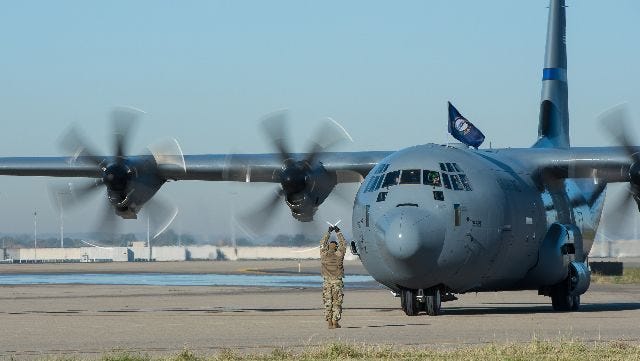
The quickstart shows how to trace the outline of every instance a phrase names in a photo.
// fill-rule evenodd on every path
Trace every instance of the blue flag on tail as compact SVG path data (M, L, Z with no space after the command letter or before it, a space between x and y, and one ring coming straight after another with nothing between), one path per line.
M457 109L448 101L448 131L457 140L469 146L471 146L477 149L484 141L485 137L481 131L459 113Z

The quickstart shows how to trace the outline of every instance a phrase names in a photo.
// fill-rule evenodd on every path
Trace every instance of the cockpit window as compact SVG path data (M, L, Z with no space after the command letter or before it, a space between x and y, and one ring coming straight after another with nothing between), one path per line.
M386 174L382 187L388 187L393 186L398 184L399 179L400 175L400 171L399 170L397 171L393 171Z
M420 170L418 169L411 169L407 170L402 170L402 171L400 179L400 184L420 184Z
M446 173L442 173L442 178L444 185L445 188L450 189L451 189L451 184L449 178L449 177Z
M458 163L452 163L453 168L454 167L456 171L460 173L463 172L461 168L456 164Z
M446 167L448 172L454 172L456 171L452 165L451 163L446 163Z
M445 167L444 163L439 163L439 164L441 171L447 171L446 167Z
M471 191L472 189L468 179L466 175L462 174L459 174L460 181L461 181L463 186L466 191Z
M374 174L378 174L383 173L386 171L389 166L389 164L381 163L377 165L374 170Z
M384 176L383 175L379 175L378 178L374 188L373 191L377 191L380 188L383 181L384 180Z
M423 170L423 184L432 186L441 187L442 185L441 179L440 177L440 173L436 171L427 170Z
M452 175L450 176L452 185L455 190L464 190L462 183L457 175Z
M372 192L378 180L381 176L374 176L370 178L368 182L364 192Z

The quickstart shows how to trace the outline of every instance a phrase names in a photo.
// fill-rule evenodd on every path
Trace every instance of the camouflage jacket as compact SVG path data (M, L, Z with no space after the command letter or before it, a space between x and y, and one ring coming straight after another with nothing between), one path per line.
M329 243L330 233L326 232L323 237L320 244L321 266L321 270L322 276L326 279L342 279L344 276L344 268L343 264L346 251L346 240L341 232L337 232L336 234L339 241L337 249L335 252L331 252L329 248Z

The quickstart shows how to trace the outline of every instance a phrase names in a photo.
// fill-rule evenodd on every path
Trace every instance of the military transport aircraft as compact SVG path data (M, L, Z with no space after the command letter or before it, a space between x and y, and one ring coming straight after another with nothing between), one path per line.
M570 147L564 0L551 0L550 4L537 140L531 148L473 149L465 146L429 144L413 146L397 151L329 152L330 146L342 136L335 125L321 129L321 141L306 153L291 153L286 138L283 112L266 117L263 125L277 152L268 154L183 155L176 143L157 147L147 155L126 156L127 126L136 115L135 111L119 109L113 112L116 134L113 156L99 156L85 145L81 136L73 130L64 141L72 157L0 158L0 174L21 176L88 177L93 181L75 189L78 197L105 188L110 212L124 218L134 218L143 206L153 208L154 195L166 181L189 180L280 183L264 211L284 200L297 221L311 221L317 209L339 183L361 182L353 206L351 247L370 274L400 297L402 310L409 316L423 311L430 315L438 315L442 302L454 300L460 293L511 290L538 290L539 294L551 297L553 308L558 311L578 310L581 296L591 284L587 260L601 216L607 183L624 182L629 184L629 198L640 204L640 153L629 143L622 130L617 136L620 147ZM618 122L623 116L623 109L615 108L603 117Z

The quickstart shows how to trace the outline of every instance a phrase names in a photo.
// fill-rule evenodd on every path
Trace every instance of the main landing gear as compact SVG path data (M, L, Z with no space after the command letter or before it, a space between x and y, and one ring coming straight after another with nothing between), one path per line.
M441 307L442 297L440 288L436 287L431 287L433 288L416 290L408 289L402 289L400 293L402 311L403 310L407 316L415 316L419 314L419 312L424 311L431 316L437 316L441 311Z
M566 287L555 287L552 291L550 296L552 301L552 306L554 311L566 312L573 311L578 311L580 306L580 295L571 295L569 291Z
M571 261L569 268L569 275L565 280L555 285L541 289L538 293L551 297L553 310L561 312L578 311L580 307L580 295L586 292L590 284L590 272L586 262L579 262Z

